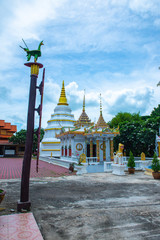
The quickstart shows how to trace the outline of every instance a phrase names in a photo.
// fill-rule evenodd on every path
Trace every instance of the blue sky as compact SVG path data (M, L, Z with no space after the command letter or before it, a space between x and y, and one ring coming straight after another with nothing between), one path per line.
M158 106L160 102L160 89L156 86L160 79L160 73L159 69L160 63L160 7L159 0L80 0L29 0L25 1L21 0L1 0L0 3L0 41L1 45L0 50L1 61L0 68L0 102L1 116L0 118L17 125L19 130L26 127L26 121L28 106L28 98L30 79L29 69L23 65L27 61L25 52L18 46L23 45L22 38L24 39L30 49L36 49L40 41L44 40L44 46L42 46L42 57L38 59L46 69L42 125L45 128L50 117L58 101L63 79L65 82L66 92L69 105L72 109L76 120L82 112L83 93L85 88L86 94L86 111L88 115L93 121L97 121L99 116L99 95L102 94L103 115L106 121L110 121L119 111L126 112L137 113L138 111L142 115L150 114L153 108ZM42 77L42 70L37 81L40 82ZM38 118L36 113L35 126L37 126ZM39 95L37 91L37 106L39 99Z

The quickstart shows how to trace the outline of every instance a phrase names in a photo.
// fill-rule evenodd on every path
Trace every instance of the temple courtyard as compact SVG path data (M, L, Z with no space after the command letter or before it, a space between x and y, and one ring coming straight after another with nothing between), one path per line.
M79 176L73 176L51 177L31 178L30 185L30 198L32 205L32 211L41 233L45 240L70 240L78 240L82 239L97 240L134 239L138 240L145 239L152 239L156 240L160 239L160 181L152 179L152 176L144 175L144 172L140 172L136 171L135 175L117 176L107 173L96 173L86 174ZM17 200L19 200L20 188L20 179L1 179L1 188L5 189L7 193L0 207L5 209L0 211L0 215L17 214L16 211ZM15 212L10 212L14 210Z

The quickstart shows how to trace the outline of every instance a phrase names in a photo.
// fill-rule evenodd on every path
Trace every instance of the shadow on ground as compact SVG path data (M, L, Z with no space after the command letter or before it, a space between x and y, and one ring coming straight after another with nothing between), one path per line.
M136 172L135 175L119 176L115 176L109 173L104 173L88 174L81 176L70 176L58 178L51 178L31 179L30 186L30 197L32 205L32 211L42 234L45 240L61 239L65 240L96 239L100 240L129 239L152 239L156 240L160 239L160 231L159 227L160 223L160 181L146 175L142 172ZM1 215L7 214L11 214L10 209L16 209L16 204L19 199L20 185L20 180L1 180L1 187L8 192L1 206L7 209L0 212Z

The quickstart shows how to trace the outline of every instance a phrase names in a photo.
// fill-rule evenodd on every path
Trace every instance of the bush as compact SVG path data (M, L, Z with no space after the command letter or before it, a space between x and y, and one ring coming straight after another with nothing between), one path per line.
M156 153L154 153L154 154L151 167L154 172L158 172L160 169L160 164Z
M134 157L132 152L130 150L130 156L128 160L127 166L130 168L135 168L135 162Z

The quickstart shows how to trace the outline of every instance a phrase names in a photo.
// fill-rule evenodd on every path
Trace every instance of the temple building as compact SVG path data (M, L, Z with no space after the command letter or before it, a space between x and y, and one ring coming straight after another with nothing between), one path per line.
M75 128L70 130L66 131L62 128L61 133L56 135L57 138L60 139L61 145L60 143L61 151L61 158L68 157L76 157L78 158L83 155L84 156L91 159L92 158L96 158L96 162L100 162L113 160L113 139L118 133L119 135L119 129L110 129L103 117L101 99L100 102L100 115L98 120L96 124L92 123L87 114L85 111L85 97L84 95L83 105L83 109L81 114L78 120L74 123Z
M78 120L76 122L70 108L68 105L66 96L65 91L64 82L63 80L62 86L61 93L58 104L54 110L54 114L51 115L51 119L48 121L48 125L45 130L45 134L41 143L40 150L40 157L51 156L51 157L68 158L77 158L83 155L88 158L96 158L96 162L100 162L113 160L113 138L119 133L119 129L110 129L108 125L105 121L103 117L102 110L101 95L100 98L100 113L99 118L96 124L91 121L88 116L85 109L85 93L84 95L82 112Z
M0 120L0 157L11 156L20 156L24 154L24 145L16 144L11 143L13 142L9 142L9 138L17 131L17 126L15 125L11 125L11 123L7 122L4 121L6 120Z
M55 137L56 134L60 133L61 129L67 130L73 128L74 126L75 121L74 116L75 115L71 114L71 110L67 102L67 100L65 92L64 82L63 80L61 92L58 104L57 105L54 110L54 112L51 116L51 119L47 122L48 124L46 128L45 129L45 133L43 138L41 142L40 149L40 156L49 156L60 157L60 140Z

